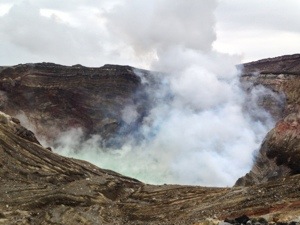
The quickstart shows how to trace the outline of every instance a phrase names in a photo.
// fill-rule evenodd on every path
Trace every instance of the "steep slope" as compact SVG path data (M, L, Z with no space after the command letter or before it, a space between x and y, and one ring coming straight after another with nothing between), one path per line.
M9 114L18 117L26 116L30 123L35 125L37 133L51 139L59 131L64 131L76 127L84 128L87 135L96 133L108 140L120 131L121 126L124 134L130 131L131 127L122 120L122 111L126 105L132 104L136 101L135 97L141 85L141 78L135 74L134 70L140 73L147 74L147 71L142 70L138 70L128 66L120 66L108 65L98 68L90 68L79 65L75 65L70 67L49 63L39 63L35 64L22 64L10 67L0 67L0 88L1 92L0 99L1 104L0 109ZM144 107L137 107L138 115L143 115ZM145 105L141 100L141 104Z
M243 65L243 75L241 79L244 83L250 83L253 85L264 85L274 92L283 95L285 100L281 107L274 107L274 102L270 99L265 99L261 101L261 105L271 112L278 121L275 127L267 135L256 158L254 166L248 174L238 180L236 185L251 185L264 182L293 174L298 174L300 171L299 165L300 145L300 62L300 54L279 57L248 63Z
M243 68L243 73L244 75L263 74L272 74L276 75L285 74L296 75L300 75L300 67L299 62L300 58L300 54L296 54L292 55L286 55L273 58L262 59L257 61L246 63L238 66Z
M123 141L119 137L126 139L126 135L135 130L151 107L151 96L148 96L145 90L148 84L143 84L142 80L145 75L151 80L151 75L149 71L141 70L126 66L106 65L99 68L90 68L79 65L69 67L50 63L39 63L35 64L23 64L11 67L0 67L0 109L5 112L16 117L22 118L26 117L35 128L37 134L51 140L57 136L59 132L74 128L80 127L84 129L84 134L88 136L92 134L99 134L106 140L100 144L117 145ZM267 136L257 156L253 168L245 177L238 180L236 185L249 185L274 179L291 174L299 173L295 164L299 150L299 133L300 89L300 54L292 55L261 60L237 66L242 69L241 83L249 93L253 87L262 85L271 90L274 95L265 95L258 103L272 114L275 120L279 121L276 126ZM124 109L127 105L134 105L138 118L132 123L127 123L124 119L122 114ZM273 96L280 96L278 99Z
M293 113L299 112L300 108L300 94L299 90L300 80L300 54L296 54L294 55L288 55L274 58L266 59L244 64L238 66L242 71L242 76L241 81L245 83L245 82L249 82L254 85L264 85L272 90L277 93L281 93L285 95L285 103L281 117L287 116L288 114Z
M300 222L300 178L299 157L300 153L299 140L300 120L299 112L300 78L299 71L300 59L299 55L279 57L245 64L241 81L247 91L258 85L268 87L273 93L282 96L281 102L271 96L260 99L259 104L269 110L278 122L265 138L252 169L245 177L239 179L235 188L215 188L169 185L156 186L143 183L108 170L104 170L84 161L62 157L42 147L33 133L20 125L20 120L0 113L0 224L138 224L213 224L226 218L234 218L245 214L251 217L263 216L270 221L280 222L296 220ZM141 116L146 114L149 101L143 90L142 76L148 76L149 72L126 66L107 65L100 68L88 68L78 65L69 67L48 63L29 64L0 68L0 106L2 110L14 116L26 115L31 123L35 124L39 133L51 138L57 130L65 130L71 127L83 127L87 135L95 133L99 133L108 140L113 140L114 135L122 132L124 137L136 124L127 124L122 118L122 111L127 104L135 104ZM136 71L142 75L137 77Z
M0 124L0 219L0 224L6 225L15 224L30 224L34 225L47 224L60 224L69 225L84 224L88 225L103 224L215 224L220 220L227 218L234 218L245 214L251 217L263 216L270 221L282 222L286 221L299 220L300 206L300 179L299 175L251 187L221 188L215 188L169 185L155 186L142 183L138 181L107 170L100 169L84 161L72 159L60 156L44 148L37 143L25 139L19 135L15 128L20 126L9 116L2 114L3 119Z

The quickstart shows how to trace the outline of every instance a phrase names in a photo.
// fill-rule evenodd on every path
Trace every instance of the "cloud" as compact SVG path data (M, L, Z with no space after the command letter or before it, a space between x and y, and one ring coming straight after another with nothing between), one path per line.
M210 49L211 42L215 40L215 33L210 29L214 22L212 12L216 6L215 1L207 1L203 2L189 1L189 4L183 3L174 3L170 1L159 1L145 2L133 1L128 5L121 1L78 1L72 1L72 4L46 0L40 1L30 0L32 1L15 1L9 12L1 17L0 36L4 48L8 46L17 53L22 52L34 60L59 62L65 64L74 64L79 62L86 65L97 65L111 62L129 64L139 66L148 66L156 54L153 49L164 51L159 47L167 47L167 45L180 44L185 47L206 51ZM13 58L3 57L3 62L14 62ZM187 7L190 11L189 16L185 14ZM156 13L152 15L151 9ZM121 19L126 16L126 20Z
M213 28L215 21L213 13L216 6L216 1L203 0L201 1L189 0L184 2L167 0L163 1L156 0L147 2L143 2L136 0L132 0L129 5L127 2L117 6L107 15L109 28L113 32L120 36L128 43L132 46L137 53L154 50L163 51L170 46L179 45L191 49L196 49L202 51L206 51L210 50L211 43L216 39Z
M52 56L60 55L63 60L67 61L71 56L76 58L79 54L87 55L97 47L97 40L84 36L77 29L60 22L58 18L54 16L48 18L41 16L38 8L27 2L22 2L21 4L15 5L11 8L8 14L0 18L1 22L0 28L1 30L1 38L12 45L17 47L25 51L30 55L37 55L46 59Z
M300 2L296 0L282 1L278 0L272 1L274 0L259 1L259 0L250 1L240 0L242 1L224 0L220 0L216 12L217 22L216 27L217 35L217 39L214 45L214 49L223 52L234 54L239 54L244 57L243 62L256 60L264 58L274 57L286 54L294 54L300 52L300 46L299 42L300 34L300 28L298 24L300 17L298 11L300 7Z
M300 2L296 0L290 0L286 1L274 0L258 1L260 0L249 1L243 0L239 1L229 0L222 0L219 5L217 11L216 15L218 16L218 23L223 25L224 29L245 30L277 30L293 32L299 32L300 30L299 26L297 22L300 18L298 11L300 6Z
M165 49L170 45L178 44L184 48L195 49L208 52L211 48L211 42L214 42L213 48L219 51L232 54L238 54L244 57L244 61L285 54L289 54L300 51L299 40L299 27L297 22L300 18L298 12L299 4L297 0L282 1L278 0L268 0L263 2L256 0L251 2L243 0L237 2L229 0L213 1L160 1L143 2L135 0L129 3L121 0L102 0L98 1L86 0L72 0L68 1L48 0L2 0L0 6L0 59L3 65L11 65L20 63L50 61L68 65L80 63L89 66L100 66L107 63L116 64L128 64L138 67L149 68L154 59L165 53ZM49 12L51 16L45 17L45 12Z
M106 9L102 7L109 7L106 1L101 1L98 5L94 5L75 4L81 1L74 1L75 6L71 8L69 4L56 4L57 8L51 1L19 1L13 5L7 13L0 18L0 32L1 48L8 51L4 54L2 50L0 56L2 62L6 64L25 62L50 61L69 65L79 63L87 65L95 65L99 66L114 61L121 64L126 61L118 52L118 44L115 44L115 40L106 30L105 24L105 19L102 15ZM23 57L18 57L19 53Z

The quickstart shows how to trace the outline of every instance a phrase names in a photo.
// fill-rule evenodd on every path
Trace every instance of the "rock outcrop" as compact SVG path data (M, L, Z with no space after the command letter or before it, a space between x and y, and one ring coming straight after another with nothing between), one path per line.
M242 71L242 76L241 81L245 83L245 82L249 82L254 85L262 85L268 88L277 93L285 94L285 103L283 107L282 106L283 112L282 110L281 119L291 113L295 113L300 111L300 94L299 90L300 80L300 54L294 54L296 55L291 55L261 60L249 63L243 64L238 66ZM270 108L267 104L266 109Z
M252 76L253 75L269 74L278 75L282 74L293 75L300 75L300 66L299 62L300 58L300 54L296 54L292 55L289 55L281 56L273 58L269 58L256 61L243 64L237 66L243 69L243 74L247 76L248 75Z
M257 85L263 85L282 97L280 103L270 95L258 103L268 110L278 122L274 128L267 135L256 158L254 166L248 174L238 180L234 188L217 188L169 185L148 185L136 180L108 170L101 169L85 161L67 158L54 153L43 147L32 132L22 126L16 117L25 114L40 134L47 134L48 138L57 130L65 130L71 127L83 127L87 135L99 133L108 140L112 140L114 135L123 132L125 137L135 124L127 124L122 118L122 111L127 104L134 104L141 118L137 118L137 124L147 112L147 97L143 91L142 77L150 75L148 71L138 70L131 67L107 65L100 68L87 68L80 65L69 67L49 63L27 64L10 67L0 67L0 109L6 113L0 113L0 224L63 224L67 225L86 224L195 224L214 225L221 221L236 222L238 218L261 218L262 224L274 222L280 224L291 221L300 222L300 168L298 164L300 157L300 118L299 114L300 88L300 55L291 55L244 64L244 73L240 79L247 90ZM136 71L143 75L137 77Z
M300 78L300 54L285 56L262 60L255 62L244 64L243 71L242 82L248 82L254 85L264 85L274 92L283 95L285 100L281 107L273 107L275 102L270 99L265 99L260 103L265 109L270 110L275 117L277 121L275 128L268 133L262 144L260 151L256 157L254 165L250 172L238 180L236 185L251 185L269 181L290 175L299 173L300 169L298 165L300 152Z
M141 78L136 75L135 71L141 74L147 74L147 71L135 69L128 66L122 66L108 65L98 68L90 68L79 65L70 66L63 66L51 63L39 63L35 64L22 64L10 67L0 67L0 110L16 117L26 116L30 123L34 125L37 133L50 139L57 135L57 131L65 131L71 128L82 127L87 135L98 133L105 139L108 140L120 131L125 136L135 124L126 124L122 119L122 111L127 104L135 104L137 94L141 86ZM137 103L138 116L144 114L144 107L140 107ZM142 98L140 98L141 105L145 105ZM135 121L139 121L138 117Z
M125 177L112 171L101 169L85 161L68 158L55 154L32 141L27 140L14 131L14 127L20 125L10 120L0 124L0 224L6 225L19 224L27 225L54 224L75 225L84 224L88 225L103 224L216 224L220 221L239 217L245 215L255 218L262 216L270 222L299 221L300 207L300 175L297 175L250 187L216 188L170 185L148 185L131 178Z

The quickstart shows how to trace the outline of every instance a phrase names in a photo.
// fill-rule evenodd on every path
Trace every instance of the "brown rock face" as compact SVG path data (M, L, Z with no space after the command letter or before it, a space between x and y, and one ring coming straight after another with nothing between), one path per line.
M215 222L228 218L235 218L245 214L251 217L258 217L263 215L271 221L276 217L276 221L296 220L300 212L300 179L298 175L251 187L221 188L194 187L190 186L168 185L157 186L144 184L134 179L129 178L108 170L104 170L84 161L72 159L60 156L44 148L38 144L27 140L16 134L13 129L17 124L10 120L0 124L0 224L6 225L19 224L33 225L48 224L60 224L69 225L84 224L88 225L103 224L195 224L208 223L207 218L214 218Z
M300 58L300 54L296 54L292 55L288 55L272 58L264 59L253 62L242 64L237 67L239 67L243 69L243 74L245 75L262 74L271 74L278 75L283 74L300 75L300 63L299 65Z
M96 133L108 140L120 131L121 126L123 133L130 132L131 127L122 120L122 111L127 104L135 104L135 97L141 86L141 79L134 72L134 68L127 66L120 66L108 65L98 68L89 68L77 65L71 67L48 63L39 63L37 64L27 64L10 67L0 67L0 78L1 102L0 109L9 114L17 117L24 114L28 117L30 123L35 125L37 133L51 139L56 135L58 130L63 131L76 127L82 127L87 135ZM144 107L137 107L138 115L143 115ZM149 72L135 69L140 73L146 74Z
M274 102L271 98L261 102L261 105L271 112L278 121L275 127L267 135L255 160L255 164L249 173L237 181L236 185L251 185L264 182L293 174L298 174L300 171L298 166L300 150L300 141L299 137L300 129L299 121L300 109L300 54L295 55L286 56L263 60L255 62L244 64L244 74L241 78L243 82L249 82L255 85L263 85L269 88L276 93L282 94L285 98L284 104L280 107L274 107Z
M233 218L244 215L251 217L263 216L270 221L282 222L299 220L300 210L300 168L298 164L300 157L299 136L299 100L300 96L299 54L245 64L244 74L241 79L247 89L257 85L264 85L284 98L279 102L272 95L260 100L259 104L269 110L278 121L274 129L269 132L264 141L251 171L244 177L238 180L235 188L216 188L170 185L148 185L108 170L104 170L84 161L62 157L42 147L33 133L22 126L17 118L0 113L0 224L64 224L68 225L85 224L89 225L96 224L210 224L226 218ZM141 78L134 73L135 69L127 66L115 66L109 65L98 68L88 68L77 65L69 67L46 63L29 64L0 68L0 108L14 116L24 112L31 122L35 124L39 133L46 134L50 138L57 130L65 130L71 127L83 127L87 134L99 133L108 140L122 129L124 136L132 129L130 124L126 125L122 119L122 111L127 104L135 104L141 117L147 113L147 96L143 94ZM147 71L137 70L147 76ZM141 97L136 100L137 92ZM208 222L207 218L215 218Z
M241 178L237 181L236 185L246 185L246 186L278 179L278 178L300 173L299 161L300 147L300 114L292 113L283 119L279 121L276 125L267 135L261 146L260 150L256 158L255 164L249 173L245 176Z
M262 151L265 151L268 158L275 160L277 165L281 166L282 165L288 167L291 171L292 174L300 173L300 167L299 162L300 158L300 114L293 113L284 118L284 120L279 121L274 129L270 131L265 141L262 146Z

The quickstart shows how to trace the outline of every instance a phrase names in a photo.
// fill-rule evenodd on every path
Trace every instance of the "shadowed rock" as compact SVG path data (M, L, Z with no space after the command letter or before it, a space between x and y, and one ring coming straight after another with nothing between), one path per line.
M122 118L122 111L127 104L133 104L137 101L136 97L141 85L141 78L135 74L134 70L142 74L147 74L147 71L135 69L131 67L127 66L106 65L98 68L92 68L76 65L70 67L51 63L39 63L35 64L22 64L10 67L0 67L0 87L2 99L0 99L0 109L8 114L19 117L25 114L30 123L35 125L37 133L50 139L55 137L58 131L65 131L70 129L79 127L84 129L86 135L95 134L100 134L104 139L108 140L119 132L121 127L124 135L130 131L130 126L125 124ZM137 115L143 115L146 107L141 107L137 104ZM142 97L139 102L143 102ZM136 122L140 119L136 117Z
M278 179L278 178L300 173L300 169L298 165L300 152L300 122L299 124L300 112L300 54L278 57L244 64L243 76L241 78L242 82L250 83L253 85L263 85L269 88L273 91L282 95L285 99L284 103L281 108L275 105L273 99L267 99L261 104L265 109L270 111L276 119L278 121L273 129L268 133L263 142L257 156L255 158L255 162L250 172L236 182L236 185L251 185Z
M273 58L269 58L256 61L238 65L239 68L243 70L243 74L245 75L262 74L269 74L278 75L282 74L295 75L300 75L300 63L299 65L300 58L300 54L296 54L292 55L286 55Z
M100 224L207 224L207 219L212 218L217 221L227 218L236 218L243 215L252 216L267 215L271 221L273 217L282 219L289 215L290 221L297 217L293 213L300 213L300 179L298 175L251 187L229 188L217 188L169 185L158 186L145 184L134 179L129 178L108 170L104 170L84 161L63 157L49 151L38 144L27 140L19 136L12 130L13 122L11 123L0 123L0 216L0 224L61 224L68 225L85 224L89 225Z
M215 224L224 219L234 220L234 218L263 216L270 221L283 222L299 219L300 211L300 170L298 165L299 159L299 91L300 85L298 69L299 61L298 55L271 59L245 64L244 74L241 78L242 83L251 83L252 86L263 85L284 96L284 101L279 104L273 98L265 98L260 104L271 112L278 121L274 129L269 132L264 141L251 171L237 182L238 186L231 188L217 188L171 185L148 185L108 170L101 169L85 161L72 159L60 156L42 147L33 133L22 126L18 120L3 113L0 114L0 224L63 224L67 225L88 224ZM147 97L135 99L136 92L142 92L143 86L140 78L132 67L107 65L99 68L89 68L79 65L69 67L48 63L29 64L0 68L0 108L6 112L16 115L22 111L26 114L30 121L36 125L38 131L51 137L51 127L57 127L63 130L72 127L84 127L87 134L99 133L109 140L122 126L121 112L126 104L139 100L138 109L141 116L147 114ZM137 70L147 76L148 71ZM130 131L130 126L125 133ZM280 70L277 64L281 65Z

